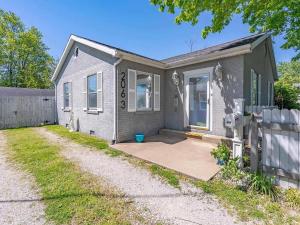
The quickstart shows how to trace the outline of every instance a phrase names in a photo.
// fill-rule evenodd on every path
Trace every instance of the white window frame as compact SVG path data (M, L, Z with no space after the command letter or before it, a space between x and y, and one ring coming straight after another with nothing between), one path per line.
M258 105L258 74L253 70L255 69L251 69L251 84L250 93L251 97L250 95L251 106L255 106ZM256 82L255 83L256 84L255 91L254 90L254 84L253 85L254 80L254 78ZM255 100L255 104L254 102Z
M71 109L71 82L67 81L69 82L64 82L63 85L63 109L67 110ZM65 104L65 99L67 96L69 101L69 105L67 107ZM68 91L69 91L66 97L65 89L65 85L68 85Z
M154 111L160 111L160 102L161 104L160 93L161 88L160 85L160 75L156 74L154 74L153 77L154 77L153 82L153 90L154 94L153 96L154 100L153 107ZM156 91L157 87L156 86L156 81L158 81L158 91Z
M98 86L97 81L97 73L89 75L87 77L87 89L86 87L87 93L87 110L93 111L97 111L97 104L98 98L97 100L98 96L97 91ZM89 91L89 84L88 80L90 76L91 77L94 76L96 77L95 81L96 79L96 91L91 93ZM96 94L96 107L90 107L89 104L89 94Z

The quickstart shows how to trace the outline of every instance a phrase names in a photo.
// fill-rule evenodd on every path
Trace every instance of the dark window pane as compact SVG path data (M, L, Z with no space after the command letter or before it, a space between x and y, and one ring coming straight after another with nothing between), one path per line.
M96 108L97 106L97 94L95 93L89 93L88 98L88 107L91 108Z
M64 108L69 107L69 96L65 96L64 99L64 107L66 107Z
M96 75L90 75L92 76L88 76L88 91L89 93L94 92L98 91L97 90L97 82Z

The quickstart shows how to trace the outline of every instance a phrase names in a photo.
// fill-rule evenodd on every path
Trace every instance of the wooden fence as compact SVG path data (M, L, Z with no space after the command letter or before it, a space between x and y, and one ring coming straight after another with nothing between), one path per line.
M23 127L38 126L42 124L54 124L56 120L55 105L55 96L0 96L0 129L14 128L19 127Z
M300 141L299 137L300 131L300 110L292 110L264 109L262 115L262 120L261 124L262 132L262 158L261 163L263 171L268 174L276 176L276 180L279 185L285 188L289 187L300 188Z

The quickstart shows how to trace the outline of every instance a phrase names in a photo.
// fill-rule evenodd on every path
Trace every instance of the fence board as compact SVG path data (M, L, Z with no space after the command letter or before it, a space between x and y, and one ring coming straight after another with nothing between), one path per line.
M279 185L285 188L291 187L300 188L299 178L300 176L300 130L296 128L300 125L300 111L296 110L289 110L285 109L281 110L277 109L269 110L271 109L263 109L263 118L262 122L263 132L262 159L261 163L266 172L275 171L276 179Z
M38 126L43 123L54 124L56 120L55 109L55 96L0 96L0 129L3 129L21 127Z

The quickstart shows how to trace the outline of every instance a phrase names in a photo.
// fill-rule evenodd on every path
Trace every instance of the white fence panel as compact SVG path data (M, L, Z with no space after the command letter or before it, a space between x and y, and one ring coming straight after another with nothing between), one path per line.
M42 124L53 124L56 122L55 103L55 96L0 96L0 129L14 128L21 127L38 126Z
M300 176L300 141L299 137L300 127L300 111L295 110L263 109L263 118L262 122L263 132L262 136L263 140L262 147L262 165L265 172L276 175L277 181L279 185L285 188L291 187L300 188L299 178Z

